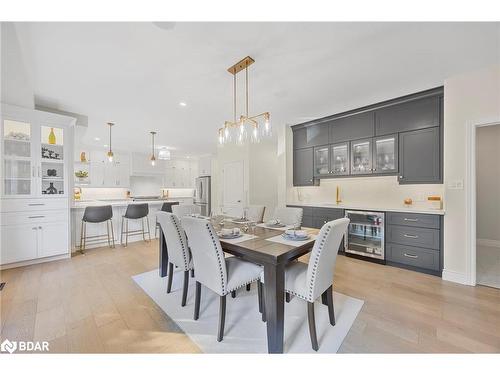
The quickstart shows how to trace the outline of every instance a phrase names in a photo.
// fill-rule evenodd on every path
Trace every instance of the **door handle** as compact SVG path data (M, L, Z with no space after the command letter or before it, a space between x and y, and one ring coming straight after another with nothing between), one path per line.
M46 204L44 203L32 203L28 204L28 206L43 206Z
M46 216L42 215L38 215L34 216L30 216L27 218L32 219L39 218L43 218Z
M418 235L414 235L404 234L404 237L408 238L417 239L418 237Z
M406 221L411 222L418 222L418 219L416 219L405 218L402 220Z
M405 258L406 257L415 259L419 257L416 255L405 253L404 254Z

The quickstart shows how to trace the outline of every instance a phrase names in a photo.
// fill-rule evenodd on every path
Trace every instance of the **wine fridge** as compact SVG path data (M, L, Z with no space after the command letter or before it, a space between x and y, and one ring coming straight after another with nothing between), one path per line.
M356 211L346 210L345 217L351 219L345 237L344 245L346 253L356 254L362 256L383 260L385 259L384 244L384 213L380 212Z

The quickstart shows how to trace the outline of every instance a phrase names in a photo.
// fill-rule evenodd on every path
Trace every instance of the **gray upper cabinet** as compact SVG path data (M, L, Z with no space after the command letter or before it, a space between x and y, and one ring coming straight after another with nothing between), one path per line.
M294 149L313 147L318 146L325 145L329 143L329 126L326 124L317 124L298 129L293 131L293 145Z
M441 173L440 148L440 127L436 127L425 129L412 131L399 134L399 184L405 184L434 183L442 183Z
M337 143L365 138L373 137L375 134L375 113L371 111L337 119L330 121L330 143Z
M372 138L355 141L350 142L351 150L351 164L350 173L354 175L358 175L371 174L373 169L372 158L373 154L372 149Z
M398 135L396 134L390 135L377 137L373 139L373 174L393 174L398 172Z
M349 175L350 171L350 163L349 142L340 143L331 145L330 150L330 163L331 175L336 176Z
M376 111L375 118L375 133L377 136L426 128L439 126L440 122L440 106L438 95L430 97L419 99L396 105L383 108Z
M315 184L313 173L313 147L309 148L294 150L293 161L293 186L311 186Z
M314 177L322 177L329 176L331 173L329 151L330 153L330 145L314 147Z

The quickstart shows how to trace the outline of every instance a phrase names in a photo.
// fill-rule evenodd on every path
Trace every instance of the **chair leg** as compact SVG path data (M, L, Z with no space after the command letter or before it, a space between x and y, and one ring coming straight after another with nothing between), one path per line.
M146 242L145 233L144 218L142 218L141 221L142 232L143 240L144 241Z
M247 284L246 286L246 290L249 291L251 290L251 284Z
M291 299L291 297L290 293L286 292L285 293L285 299L287 303L289 303Z
M82 254L85 254L86 244L86 225L87 225L85 221L83 229L84 227L83 233L84 231L83 244L83 250Z
M201 283L197 281L196 280L195 295L195 303L194 316L194 320L198 320L199 316L200 305L201 293Z
M170 263L168 264L167 279L167 294L171 292L172 281L173 275L173 263L168 262Z
M326 290L326 291L322 293L321 297L322 303L323 305L327 306L327 291L329 290Z
M266 317L266 311L265 296L265 292L263 286L263 284L259 282L261 286L262 290L262 321L265 322L266 322L267 318Z
M194 278L195 276L195 274L194 269L191 269L191 277Z
M81 228L80 245L80 251L82 254L86 251L85 250L83 246L84 230L84 221L82 220L81 224Z
M222 341L224 333L225 318L226 308L226 296L220 296L219 317L219 322L217 340L218 342Z
M236 291L235 290L231 292L231 297L234 298L236 297Z
M259 281L257 281L258 300L258 305L259 313L263 314L262 313L262 300L263 302L262 293L262 283Z
M112 238L112 242L113 246L111 247L115 248L115 244L114 231L112 219L108 220L110 221L111 232Z
M316 330L315 322L314 307L314 303L312 302L308 302L307 304L308 316L309 329L311 341L312 346L313 350L317 351L319 349L318 344Z
M330 324L334 327L336 323L335 318L334 306L333 301L333 286L330 286L324 293L325 295L328 308L329 318Z
M120 239L120 243L123 247L124 242L123 244L123 236L124 224L125 218L122 217L121 226Z
M110 235L109 224L108 220L106 220L106 224L107 234L108 247L112 248L111 247L111 242Z
M189 278L189 271L185 271L184 274L183 290L181 306L184 307L186 304L188 290Z
M128 242L129 226L129 221L130 220L126 219L126 228L125 237L126 235L125 245L126 247L128 246Z
M148 234L149 242L151 242L151 237L150 226L149 219L150 218L146 217L147 224Z

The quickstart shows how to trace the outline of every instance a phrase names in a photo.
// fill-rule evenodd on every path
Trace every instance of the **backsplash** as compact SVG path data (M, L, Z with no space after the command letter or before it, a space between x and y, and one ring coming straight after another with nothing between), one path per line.
M81 200L88 200L111 199L124 199L127 197L127 193L128 189L124 188L82 188Z
M171 198L179 198L194 197L195 189L187 188L169 188L167 189L162 189L164 195L166 195L168 190L168 197Z
M320 186L312 187L289 187L287 190L287 203L335 203L336 197L336 187L339 186L341 199L343 204L362 205L372 205L394 207L403 206L403 200L410 197L413 201L413 206L420 208L428 207L427 197L431 195L436 195L441 196L444 200L444 185L440 184L431 184L399 185L396 176L383 176L379 177L361 177L349 178L327 179L321 180Z

